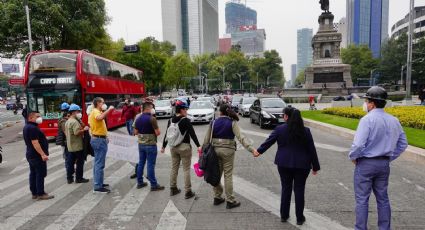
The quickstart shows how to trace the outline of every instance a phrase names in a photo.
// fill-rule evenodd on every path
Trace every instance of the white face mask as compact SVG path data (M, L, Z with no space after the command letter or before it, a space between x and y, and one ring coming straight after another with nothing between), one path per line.
M76 117L79 119L83 118L82 117L82 115L83 114L80 113L76 114Z
M43 121L42 117L38 117L35 122L38 124L41 124Z
M155 109L151 109L151 114L153 115L157 114L156 113Z
M131 102L130 105L134 105L134 102Z
M366 102L364 102L363 107L363 111L367 113L369 112L368 109L368 105L367 107L368 103Z
M108 110L107 109L107 105L105 104L103 104L101 109L104 111Z

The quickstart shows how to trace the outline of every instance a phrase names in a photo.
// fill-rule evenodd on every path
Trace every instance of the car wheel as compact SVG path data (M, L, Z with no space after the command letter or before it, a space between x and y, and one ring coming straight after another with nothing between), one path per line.
M265 129L266 128L264 122L263 123L263 118L261 117L260 116L259 123L261 129Z

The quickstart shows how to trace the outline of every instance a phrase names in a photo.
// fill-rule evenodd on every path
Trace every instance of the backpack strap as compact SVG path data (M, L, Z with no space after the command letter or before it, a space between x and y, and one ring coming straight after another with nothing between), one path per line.
M215 120L213 120L212 124L211 122L211 127L210 140L210 144L212 144L212 140L214 127Z

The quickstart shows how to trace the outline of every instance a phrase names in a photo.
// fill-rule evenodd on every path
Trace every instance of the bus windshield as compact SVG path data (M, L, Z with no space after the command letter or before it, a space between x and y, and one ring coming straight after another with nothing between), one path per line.
M73 53L47 53L43 54L40 54L32 56L30 62L29 74L38 73L43 73L56 72L65 73L76 73L76 62L77 54Z
M75 90L55 91L37 91L28 93L28 107L29 111L38 111L44 119L60 119L61 115L60 105L64 102L66 102L70 104L74 103L81 106L81 99L79 91L74 89Z

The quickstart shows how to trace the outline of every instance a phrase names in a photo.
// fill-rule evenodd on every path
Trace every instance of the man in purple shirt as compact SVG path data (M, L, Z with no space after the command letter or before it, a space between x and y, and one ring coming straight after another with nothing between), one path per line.
M367 230L369 199L372 189L374 193L377 201L378 217L378 225L380 230L387 230L391 229L391 211L388 193L388 186L390 171L390 162L399 157L404 151L408 145L406 136L398 119L388 114L384 110L388 95L384 88L378 87L371 87L365 95L365 102L363 108L368 114L361 119L353 142L349 156L353 163L356 165L354 173L354 185L356 204L356 219L355 230Z

